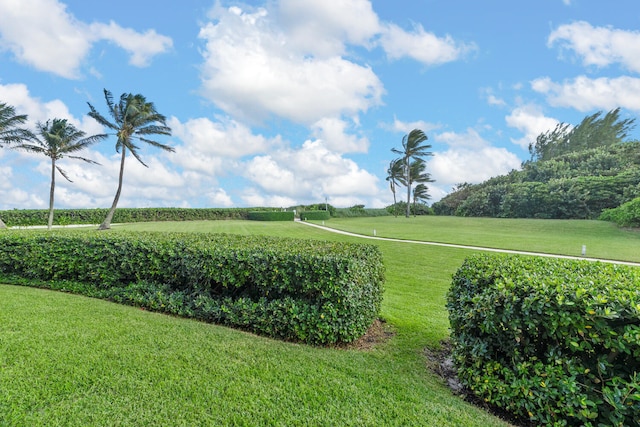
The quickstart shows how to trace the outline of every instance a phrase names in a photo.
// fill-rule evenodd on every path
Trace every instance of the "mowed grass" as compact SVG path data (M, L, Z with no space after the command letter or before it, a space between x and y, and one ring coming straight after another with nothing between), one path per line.
M586 256L605 259L640 262L640 230L619 229L614 223L594 220L561 220L470 218L442 216L426 216L406 218L389 216L373 218L333 218L325 222L325 226L341 230L371 236L375 230L377 236L404 239L456 244L577 256L582 256L582 246L586 245Z
M445 297L452 275L472 250L379 241L366 241L378 245L384 253L387 281L381 315L396 333L392 339L369 350L320 348L281 342L214 325L149 312L104 301L50 291L4 285L0 286L0 425L23 426L99 426L130 425L195 426L199 425L278 426L498 426L507 424L452 394L443 381L427 369L424 347L437 348L449 333ZM260 234L329 240L363 241L298 224L233 221L130 224L116 227L111 232L139 230ZM331 220L326 223L364 230L374 224L381 231L389 224L396 224L392 237L417 238L410 233L425 224L402 218L379 218L372 224L369 219ZM537 238L550 241L561 233L556 228ZM500 246L501 239L489 246Z

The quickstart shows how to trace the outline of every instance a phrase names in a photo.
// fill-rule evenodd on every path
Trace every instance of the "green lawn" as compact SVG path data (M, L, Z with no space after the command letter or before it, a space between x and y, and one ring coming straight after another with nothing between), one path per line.
M448 321L444 303L451 276L471 250L379 241L374 241L383 251L388 276L381 315L397 333L391 340L369 351L319 348L276 341L221 327L159 314L84 297L37 289L0 285L0 425L23 426L147 425L192 426L196 425L353 426L494 426L507 425L498 419L452 395L442 381L425 367L424 347L436 348L448 334ZM111 232L138 230L244 233L333 240L362 241L299 224L231 221L130 224L116 227ZM375 226L381 236L391 223L395 237L429 239L430 233L423 230L434 223L394 218L327 220L327 225L363 230ZM566 223L556 222L558 228L539 231L538 241L559 240ZM503 234L501 220L497 220L500 230L484 230L485 239ZM609 233L609 243L622 247L630 243L620 244L614 233ZM453 239L453 231L440 231L439 235ZM505 240L497 237L491 246L500 246ZM472 233L461 232L461 239L468 239ZM628 241L638 243L636 234Z
M357 219L335 218L325 221L325 226L337 229L372 236L375 229L377 236L497 248L577 256L581 256L582 246L586 246L586 256L596 258L640 262L640 230L624 230L609 222L590 220L554 220L520 219L470 218L439 216L423 216L410 218L400 217L359 218ZM318 225L321 221L312 221Z

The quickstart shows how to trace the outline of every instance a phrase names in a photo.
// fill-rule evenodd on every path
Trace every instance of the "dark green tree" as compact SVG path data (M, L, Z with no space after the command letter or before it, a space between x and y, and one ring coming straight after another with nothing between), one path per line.
M412 162L418 159L424 160L424 157L433 155L433 153L429 151L432 145L424 143L428 138L422 130L415 129L403 137L402 142L402 149L393 148L391 152L402 155L401 159L404 167L404 178L407 189L407 198L406 217L410 218L410 209L412 184L415 180L411 177L412 167L411 168Z
M82 157L70 154L79 152L96 143L106 138L106 134L95 135L86 137L86 133L76 128L65 119L57 119L37 124L37 134L32 137L29 142L15 144L12 148L45 155L51 159L51 177L49 203L48 230L52 228L54 216L54 200L56 169L67 181L72 182L65 171L57 165L57 161L65 157L81 160L89 163L98 164L95 161Z
M140 94L122 93L118 103L114 102L111 92L105 89L104 94L109 114L114 121L110 121L102 115L89 103L90 110L89 115L101 124L114 132L117 138L115 148L121 156L118 186L112 205L105 219L98 229L102 230L109 229L122 191L123 178L126 155L128 150L143 166L148 167L140 157L136 141L143 142L160 149L171 152L176 151L171 146L146 138L151 135L171 135L171 128L166 125L166 117L158 112L152 102L148 102L144 96Z
M573 127L565 123L560 123L552 130L541 134L537 137L535 143L529 144L529 151L531 155L531 161L548 160L567 153L616 144L624 141L635 125L635 119L630 118L626 119L620 119L620 107L610 111L602 117L603 112L600 111L584 118L579 125Z

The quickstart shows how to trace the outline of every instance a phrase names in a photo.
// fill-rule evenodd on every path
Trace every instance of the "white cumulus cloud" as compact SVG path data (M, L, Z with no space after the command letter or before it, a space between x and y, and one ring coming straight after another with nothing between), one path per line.
M280 21L289 34L288 41L296 50L322 57L328 57L345 54L346 43L357 45L369 45L371 38L380 32L380 24L378 16L373 10L369 0L279 0L279 11Z
M214 22L207 23L201 30L199 37L205 41L204 55L205 61L202 67L203 95L233 116L257 122L273 115L299 123L310 125L327 116L355 115L381 103L383 85L370 67L355 63L338 56L320 58L305 54L288 48L289 37L277 27L265 8L249 13L234 7L229 9L215 8Z
M640 31L629 31L607 27L595 27L584 21L579 21L569 24L561 25L550 34L548 40L549 46L559 45L564 50L573 51L582 61L584 65L591 65L602 67L617 63L636 73L640 72Z
M154 55L164 52L172 46L172 40L149 29L144 33L139 33L132 29L125 29L112 22L108 24L98 23L88 24L77 19L67 9L66 5L56 0L0 1L0 47L11 52L18 61L30 65L39 70L52 73L68 79L79 79L81 65L96 41L105 40L113 42L127 51L131 55L130 64L137 66L146 66Z
M572 79L565 80L561 83L555 82L547 77L537 79L532 82L533 90L546 95L549 103L554 106L569 107L582 111L589 111L595 109L613 109L619 107L640 111L640 78L625 76L613 78L603 77L594 79L583 75Z
M524 134L522 138L514 139L512 137L512 142L527 150L530 143L534 143L538 135L547 131L554 129L559 122L558 120L545 116L539 107L532 104L520 106L514 109L509 115L505 117L506 122L509 127L515 128Z
M450 146L447 150L435 153L433 157L428 160L428 170L435 182L428 187L433 188L432 199L436 201L449 191L453 185L464 182L477 183L484 181L494 176L502 175L520 167L521 161L516 155L504 148L491 146L482 136L472 129L468 129L465 133L446 132L435 136L434 139L438 142L443 142Z
M457 60L476 49L475 44L467 44L455 41L449 34L444 37L439 37L432 33L425 31L423 27L419 24L415 25L412 32L408 32L394 24L386 24L380 38L380 43L387 55L391 59L398 59L404 57L409 57L426 65L437 65Z

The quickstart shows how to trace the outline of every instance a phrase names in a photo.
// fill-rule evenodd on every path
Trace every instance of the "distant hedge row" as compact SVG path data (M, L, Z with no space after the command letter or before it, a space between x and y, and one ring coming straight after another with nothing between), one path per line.
M462 383L480 398L540 425L601 426L639 426L640 416L640 268L582 261L516 256L485 255L468 258L454 276L447 303L452 331L453 357Z
M255 221L293 221L295 217L294 211L249 211L247 219Z
M319 210L315 211L309 211L301 212L300 215L301 220L305 221L310 220L329 220L331 217L330 212L329 212L325 210Z
M278 338L317 344L327 344L352 341L363 335L378 315L383 292L384 270L381 253L376 246L267 237L214 234L164 233L121 233L75 232L67 230L63 232L16 231L0 233L0 276L3 282L40 286L83 294L179 315L227 325Z
M150 222L157 221L183 221L206 220L222 220L231 219L248 220L250 212L273 211L273 208L117 208L112 223ZM106 217L108 209L100 208L96 209L56 209L54 219L54 225L85 224L100 224ZM7 226L24 226L47 225L49 210L6 210L0 212L0 217Z

